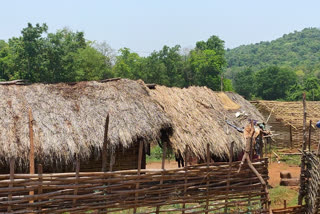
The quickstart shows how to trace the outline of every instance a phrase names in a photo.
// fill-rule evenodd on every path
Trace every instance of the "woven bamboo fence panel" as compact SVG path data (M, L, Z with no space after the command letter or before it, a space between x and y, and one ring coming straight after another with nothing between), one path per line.
M320 161L319 156L311 152L304 151L303 156L303 160L306 164L306 168L303 174L304 174L304 185L302 185L303 190L304 188L305 203L306 213L310 214L319 213L320 213Z
M133 209L137 213L156 213L156 207L158 213L267 213L266 194L258 179L245 163L239 174L236 172L239 166L239 162L230 163L215 163L195 165L177 169L159 170L141 170L139 176L137 170L132 170L109 172L91 172L69 173L37 174L0 174L0 212L17 213L83 213L87 211L98 213L132 213ZM268 178L267 158L253 161L254 166L267 182ZM30 191L34 191L34 195L29 195Z

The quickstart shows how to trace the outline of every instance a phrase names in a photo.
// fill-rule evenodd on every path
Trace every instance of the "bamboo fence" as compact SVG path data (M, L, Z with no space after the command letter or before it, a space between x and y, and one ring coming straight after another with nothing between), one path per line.
M82 213L88 211L100 213L118 213L119 211L141 213L249 213L268 213L267 196L265 190L257 177L246 164L242 168L237 174L240 162L208 163L173 169L145 169L105 172L79 172L80 167L78 164L76 172L66 173L54 173L50 174L42 173L42 166L38 165L38 174L14 174L14 160L11 160L11 174L0 174L0 212L7 213ZM253 160L253 164L266 182L268 179L268 159ZM32 190L33 194L29 194Z

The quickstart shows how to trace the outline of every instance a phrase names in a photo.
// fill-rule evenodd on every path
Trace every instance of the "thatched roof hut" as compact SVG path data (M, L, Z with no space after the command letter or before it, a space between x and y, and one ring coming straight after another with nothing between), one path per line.
M164 133L171 132L171 122L157 102L152 99L147 89L142 82L123 79L117 81L103 82L81 82L74 84L67 84L61 83L57 84L5 85L0 85L0 158L7 161L11 156L21 163L28 162L29 146L28 110L31 109L34 119L33 123L35 152L35 156L47 162L63 161L68 162L73 160L75 153L82 159L89 158L93 150L101 150L104 137L104 126L107 114L110 114L110 120L108 136L109 142L108 149L114 149L120 145L124 149L128 148L135 142L139 140L150 143L158 141Z
M261 100L253 102L257 107L262 114L266 117L270 117L268 124L271 126L274 131L274 134L280 134L274 137L276 142L279 147L290 147L290 127L291 125L292 139L292 143L294 147L300 147L303 138L302 134L303 122L303 105L302 101L289 102L275 101L269 101ZM306 101L307 110L307 126L309 126L309 121L312 120L314 125L320 118L320 101ZM315 145L318 141L318 134L312 133L312 140ZM318 132L318 129L315 128L315 126L312 126L312 132Z
M173 149L177 152L183 153L188 145L193 154L199 158L204 158L206 153L206 144L210 144L211 153L219 157L224 157L228 154L228 150L231 142L235 142L234 152L242 150L244 146L242 138L242 134L237 131L233 128L226 124L226 120L239 127L243 127L248 123L248 119L254 119L262 122L264 119L255 107L238 94L230 92L215 92L206 87L192 87L180 89L181 88L170 88L163 86L156 86L154 90L150 90L151 96L160 103L164 110L170 117L173 122L174 133L170 138ZM240 116L236 118L235 114L240 111Z

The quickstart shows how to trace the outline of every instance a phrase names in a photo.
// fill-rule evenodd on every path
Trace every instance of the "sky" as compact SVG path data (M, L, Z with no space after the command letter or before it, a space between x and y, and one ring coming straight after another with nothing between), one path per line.
M308 27L320 27L320 1L312 0L232 0L119 0L100 0L90 0L86 1L80 0L57 0L53 1L35 0L21 1L15 0L1 1L0 14L0 39L7 40L13 36L17 37L28 22L33 24L40 23L47 23L50 32L67 27L74 31L84 31L86 39L99 42L105 41L115 50L127 47L141 55L149 55L152 51L161 49L164 45L171 46L179 44L182 48L193 48L197 41L206 40L212 35L216 35L225 41L225 48L233 48L241 45L273 40L285 34Z

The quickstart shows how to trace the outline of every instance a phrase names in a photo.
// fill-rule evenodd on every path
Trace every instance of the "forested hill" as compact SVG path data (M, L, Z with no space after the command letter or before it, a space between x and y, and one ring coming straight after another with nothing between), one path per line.
M279 38L270 42L264 42L248 45L243 45L233 49L228 49L226 52L226 57L229 69L232 73L242 69L240 68L250 67L254 70L261 69L272 65L279 66L283 66L304 71L309 70L313 71L320 68L320 28L305 28L304 30L286 34Z

